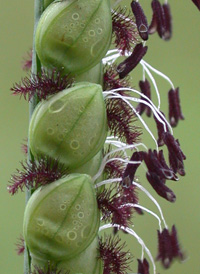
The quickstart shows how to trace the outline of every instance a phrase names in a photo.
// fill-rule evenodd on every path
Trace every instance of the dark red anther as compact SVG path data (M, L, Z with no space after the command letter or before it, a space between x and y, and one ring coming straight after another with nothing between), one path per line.
M164 267L165 268L169 268L172 262L175 258L180 258L178 259L183 260L184 258L184 256L180 249L180 248L177 236L177 232L175 227L174 224L172 228L171 235L169 231L169 230L165 228L162 232L158 231L158 251L157 260L161 260L162 264Z
M137 28L141 38L146 41L147 39L148 41L148 24L147 19L141 6L139 3L140 2L132 1L131 5L132 11L135 17L136 21Z
M118 65L117 70L119 74L120 79L121 79L127 76L129 72L131 72L138 64L142 59L143 57L146 53L148 48L146 45L144 48L142 43L139 44L137 44L134 49L132 54L126 59L121 63Z
M163 9L165 20L165 30L164 34L162 38L167 41L168 40L171 38L172 34L172 18L169 4L167 3L165 4L163 4Z
M139 84L141 92L147 97L151 100L151 89L149 81L146 78L145 81L140 81ZM149 118L151 115L151 108L143 103L139 103L136 109L141 116L142 114L146 109L146 114ZM145 98L141 96L141 98L139 99L141 99L148 102Z
M144 257L143 261L139 260L138 258L137 262L138 260L138 273L143 274L149 274L149 263L148 262Z
M200 11L200 0L192 0L192 1L196 6Z
M163 135L165 132L163 123L160 122L155 116L154 114L154 119L156 123L158 135L158 139L157 142L159 147L163 146L164 145L163 136ZM169 131L169 129L167 125L166 124L166 129L168 133ZM165 116L164 113L163 114L162 112L163 116Z
M183 120L184 118L184 117L181 110L179 94L179 88L175 88L177 89L171 89L168 93L169 112L169 118L171 126L174 127L177 125L179 120Z
M185 174L183 160L187 159L186 158L180 147L178 140L175 140L173 136L169 132L165 132L163 135L163 140L166 145L168 149L169 155L169 159L170 165L173 170L175 173L177 172L182 176L186 175Z
M147 152L149 153L144 153L144 157L143 155L144 161L148 169L148 173L151 174L155 174L161 179L159 180L163 179L163 183L165 183L165 180L178 180L177 176L175 174L172 169L168 167L164 158L163 151L159 151L159 154L156 150L152 151L151 149Z
M148 33L150 34L154 34L157 30L157 23L156 14L153 12L151 23L150 22Z
M122 183L124 187L129 187L134 179L137 168L140 166L140 163L136 164L128 163L126 168L122 177ZM130 161L136 161L138 162L143 160L143 152L134 152L131 158L130 157Z
M160 3L158 0L153 0L151 4L154 16L155 16L157 23L157 31L160 37L163 38L163 34L164 36L166 26L165 25L165 16L162 5Z
M168 188L165 184L165 179L161 179L161 178L156 175L158 174L152 173L151 174L147 172L146 175L147 178L149 182L154 189L157 193L160 196L164 198L170 202L174 202L176 201L176 197L172 190Z

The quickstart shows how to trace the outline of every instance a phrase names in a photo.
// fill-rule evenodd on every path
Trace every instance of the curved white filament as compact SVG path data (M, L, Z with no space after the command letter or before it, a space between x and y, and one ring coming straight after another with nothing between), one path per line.
M137 90L130 88L120 88L116 89L113 89L109 91L104 91L103 93L105 97L110 94L116 94L116 92L123 91L129 91L137 94L144 98L147 102L148 101L158 114L159 115L159 119L157 118L160 123L161 121L161 119L166 123L172 134L173 134L173 132L172 128L170 124L162 113L153 103L149 98L142 93ZM117 95L119 95L118 93Z
M100 178L100 176L102 173L106 164L106 162L109 156L114 153L126 150L127 149L133 149L141 145L144 145L140 143L137 143L139 144L128 145L121 147L111 151L105 155L103 159L102 160L101 166L100 167L98 171L92 179L94 183L94 181L96 181L99 176ZM137 161L137 162L134 163L141 163Z
M175 89L173 82L170 80L170 78L163 73L156 69L146 62L147 61L142 60L141 62L147 67L153 71L155 73L163 78L167 81L169 81L167 82L171 85L172 89Z
M143 125L144 127L150 135L154 141L156 145L156 149L158 152L158 144L156 139L151 131L143 119L138 113L134 107L124 98L124 96L119 97L121 96L116 97L115 95L114 95L110 96L107 96L108 99L116 98L120 98L121 99L129 105L130 107L139 119Z
M163 221L163 223L166 229L168 229L168 227L163 214L162 210L160 206L154 197L142 186L134 181L131 183L136 186L140 189L147 195L150 200L152 200L152 201L155 205L159 211L161 216L161 218Z
M160 232L162 232L161 221L161 220L157 214L147 208L140 205L138 204L128 203L127 204L123 204L123 205L119 207L121 208L126 207L139 208L147 212L153 216L158 220L159 228Z

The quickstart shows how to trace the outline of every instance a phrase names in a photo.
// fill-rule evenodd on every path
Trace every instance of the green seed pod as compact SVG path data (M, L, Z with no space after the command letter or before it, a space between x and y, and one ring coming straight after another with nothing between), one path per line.
M79 0L75 1L71 0L67 0L63 1L55 1L51 3L43 13L38 24L35 39L36 50L40 60L44 66L51 68L57 68L64 71L66 73L80 74L88 70L98 64L105 55L110 46L112 35L112 23L109 0Z
M74 87L64 90L53 96L49 99L38 104L32 116L29 129L29 139L31 151L35 157L48 156L57 159L71 170L83 165L85 163L94 157L103 147L107 133L107 121L105 105L102 92L102 88L100 85L88 83L77 83Z
M35 191L28 202L25 210L24 221L24 236L26 244L30 251L32 258L41 262L50 261L55 264L60 261L72 259L73 258L85 250L91 243L97 235L99 227L99 211L97 205L94 187L92 186L91 177L84 174L71 174L49 185L40 188Z
M98 249L99 245L98 238L95 238L88 248L78 255L72 259L67 261L63 261L61 262L57 265L58 271L60 270L65 271L69 271L69 273L94 274L101 274L103 273L102 262L99 258L100 257Z
M102 157L103 159L102 152L103 151L99 151L94 157L83 165L76 168L70 171L72 173L88 174L89 175L92 177L97 173L99 169L102 162Z

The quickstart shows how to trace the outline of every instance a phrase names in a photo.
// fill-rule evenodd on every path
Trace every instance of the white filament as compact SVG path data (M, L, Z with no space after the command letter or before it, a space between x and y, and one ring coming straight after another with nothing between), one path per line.
M97 188L103 185L110 184L117 182L121 182L122 178L113 178L115 179L110 179L104 180L100 182L95 185L95 188Z
M100 167L98 171L93 178L92 177L93 182L97 180L98 177L100 177L103 171L106 164L106 162L109 156L114 153L126 150L127 149L133 149L141 145L144 145L140 143L139 143L138 144L128 145L121 147L111 151L105 155L103 159ZM135 162L136 164L141 163L141 161L137 161Z
M113 89L109 91L104 91L103 93L106 97L108 93L109 94L115 94L113 95L117 94L114 92L123 91L129 91L137 94L144 98L144 99L148 101L158 114L159 115L155 117L157 118L159 122L163 123L162 121L163 120L167 125L173 135L173 131L171 126L165 117L153 103L149 98L142 93L137 90L130 88L119 88L117 89ZM118 93L117 95L119 95ZM162 120L161 119L162 117Z
M141 64L148 75L152 82L156 92L158 101L158 109L160 109L160 104L161 104L159 91L155 80L151 73L144 63L142 59L140 62L140 64Z
M138 204L128 203L127 204L123 204L123 205L119 207L121 208L126 207L139 208L147 212L153 216L158 220L159 228L160 232L162 232L161 221L161 220L157 214L147 208L140 205Z
M136 186L140 189L147 195L150 200L152 200L152 201L156 206L160 213L161 217L161 218L163 221L163 223L166 229L168 229L168 227L163 214L162 210L160 206L154 197L142 186L134 181L131 183Z
M139 119L143 125L144 127L150 135L154 141L156 145L156 149L158 152L158 144L156 139L151 131L143 119L136 110L124 97L125 96L117 96L113 95L111 96L107 96L108 99L116 98L120 98L121 99L129 105L130 107Z
M157 74L158 75L165 79L167 81L168 81L172 88L173 89L175 89L173 82L170 80L170 78L163 73L156 69L146 62L147 61L142 60L141 62L147 67Z
M150 251L147 247L142 239L137 235L135 231L127 227L121 226L117 224L107 224L105 225L104 225L99 228L99 232L106 229L116 227L119 229L120 229L128 233L134 237L138 242L141 245L142 249L142 254L141 258L143 261L144 257L144 249L152 263L153 267L154 274L156 274L156 268L154 260L152 255Z

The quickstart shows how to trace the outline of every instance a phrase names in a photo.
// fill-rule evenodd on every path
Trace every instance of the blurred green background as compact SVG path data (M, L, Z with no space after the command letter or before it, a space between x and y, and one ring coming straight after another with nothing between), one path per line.
M200 228L199 197L200 193L199 184L199 175L200 131L199 127L200 103L200 75L199 71L200 63L200 14L191 1L185 0L178 1L170 0L173 17L173 39L169 42L161 41L156 34L148 41L149 49L145 59L149 63L169 76L176 86L180 86L182 109L186 119L180 123L174 131L175 137L179 139L183 150L187 157L185 165L187 175L178 182L168 184L175 192L177 196L176 204L170 204L158 198L169 225L176 224L179 234L180 241L186 254L186 261L182 264L175 262L170 270L164 271L158 263L158 272L172 274L200 274L200 241L199 234ZM1 45L0 58L1 62L0 85L0 97L1 157L0 168L1 166L0 205L0 273L9 274L23 274L23 257L16 256L15 245L16 240L22 232L22 226L24 206L24 194L20 193L12 198L6 189L11 174L20 166L19 161L24 159L20 147L27 135L28 123L28 105L25 101L11 95L10 89L14 82L18 82L25 74L21 69L21 59L31 47L32 43L33 19L33 1L19 0L17 1L1 1L0 19L1 23ZM157 223L155 219L146 215L134 217L135 230L143 239L151 250L154 257L156 256L156 235ZM167 92L170 87L165 81L156 76L162 100L162 110L167 111ZM141 255L141 250L136 241L125 235L124 239L128 241L128 246L134 255L134 260ZM151 13L150 0L140 0L149 19ZM140 67L132 75L134 85L138 88L138 81L142 78ZM157 211L150 201L141 195L141 204ZM148 135L144 134L145 143L153 144ZM143 185L147 185L142 173L139 178ZM130 6L128 1L122 1L122 5Z

